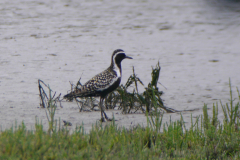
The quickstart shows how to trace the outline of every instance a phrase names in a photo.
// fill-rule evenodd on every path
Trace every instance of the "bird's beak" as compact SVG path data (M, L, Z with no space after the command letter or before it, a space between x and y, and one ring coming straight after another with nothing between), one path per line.
M130 59L134 59L132 57L127 56L124 58Z

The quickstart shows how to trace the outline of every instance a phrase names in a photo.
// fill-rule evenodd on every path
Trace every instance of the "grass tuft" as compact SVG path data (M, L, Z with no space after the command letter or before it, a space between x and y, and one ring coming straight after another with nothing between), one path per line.
M180 120L162 123L163 114L156 110L151 114L147 112L148 123L147 127L136 126L131 128L118 127L114 121L104 127L101 122L94 124L89 134L85 134L83 127L77 127L71 135L65 127L50 133L43 130L43 126L36 120L35 131L28 131L22 121L21 125L0 132L0 159L88 159L240 159L240 148L239 113L238 109L240 99L233 99L231 87L231 83L229 81L230 93L230 101L224 105L221 106L226 116L222 124L218 118L218 104L213 104L212 111L212 115L209 115L207 105L203 105L203 116L198 116L195 120L191 117L191 125L189 129L185 128L183 116ZM152 99L153 107L157 104L157 99ZM154 88L152 88L152 95L154 96Z

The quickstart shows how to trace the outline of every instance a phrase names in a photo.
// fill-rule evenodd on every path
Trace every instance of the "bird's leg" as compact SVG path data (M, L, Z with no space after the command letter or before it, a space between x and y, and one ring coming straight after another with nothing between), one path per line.
M105 119L103 113L105 114L104 110L103 109L103 104L102 106L103 99L104 98L100 97L100 105L99 103L101 112L101 117L100 121L103 122L105 122Z
M105 119L108 121L112 121L112 119L108 118L107 114L104 112L104 108L103 103L104 98L100 97L100 104L101 116L101 120L99 121L104 122L105 122ZM106 118L104 118L104 117L105 117Z
M112 119L110 118L108 118L107 114L103 111L105 117L107 121L112 121Z
M103 111L105 118L107 121L112 121L112 119L108 118L107 114Z

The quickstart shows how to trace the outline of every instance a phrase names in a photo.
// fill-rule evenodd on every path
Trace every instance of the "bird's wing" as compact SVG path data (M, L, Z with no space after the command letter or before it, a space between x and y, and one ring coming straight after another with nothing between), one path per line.
M106 88L117 80L117 75L107 70L104 71L95 76L84 84L84 85L65 96L68 97L82 97L95 96L99 96L98 93L106 89Z

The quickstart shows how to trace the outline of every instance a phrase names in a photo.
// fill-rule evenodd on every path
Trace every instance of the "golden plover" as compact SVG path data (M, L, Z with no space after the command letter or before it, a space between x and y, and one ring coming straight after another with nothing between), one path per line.
M106 120L110 121L112 120L107 117L107 115L104 111L103 105L103 101L107 94L115 90L119 85L121 81L122 72L121 67L121 61L126 58L131 59L133 58L126 55L122 49L118 49L113 52L111 60L111 64L107 69L102 72L98 74L81 86L81 88L78 88L63 97L67 99L68 99L80 97L100 97L100 104L99 104L101 112L101 121L104 122L106 118Z

